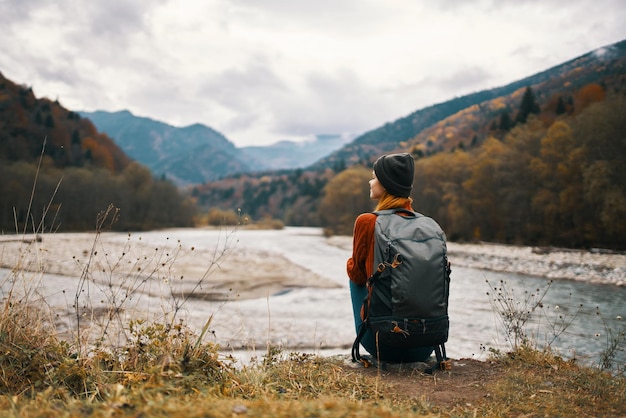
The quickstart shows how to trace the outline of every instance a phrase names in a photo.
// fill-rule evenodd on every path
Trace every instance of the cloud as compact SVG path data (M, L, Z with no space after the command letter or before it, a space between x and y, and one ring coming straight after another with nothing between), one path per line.
M280 110L276 123L278 131L285 134L291 132L304 136L314 133L342 133L362 131L364 126L372 126L372 120L382 120L389 115L389 108L388 103L382 103L378 93L362 80L356 72L348 69L325 73L319 72L309 74L300 92L296 95L289 96L287 100L279 104Z
M199 122L215 128L237 144L264 143L309 137L318 133L362 133L429 105L483 89L497 87L544 70L597 48L626 38L626 5L620 0L587 0L557 1L435 0L431 2L355 0L290 0L139 0L131 2L120 0L62 0L52 3L41 0L5 0L0 18L0 36L4 42L0 54L0 71L15 82L32 85L36 94L56 98L72 110L130 110L136 114L180 126Z
M96 38L105 38L115 42L127 42L130 34L148 31L150 22L146 19L147 15L145 11L165 3L165 1L159 0L146 0L129 2L124 0L108 0L106 1L76 2L72 0L73 5L77 7L76 18L80 19L84 22L76 33L78 35L90 35Z

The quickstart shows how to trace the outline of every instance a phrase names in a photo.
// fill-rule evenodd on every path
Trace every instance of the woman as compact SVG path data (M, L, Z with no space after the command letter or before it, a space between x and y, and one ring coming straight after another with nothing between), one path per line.
M412 200L409 196L412 189L414 173L414 159L407 153L382 155L373 165L373 178L369 181L370 189L370 198L377 201L376 210L382 210L396 208L404 208L412 211ZM363 301L367 294L366 280L374 273L374 231L377 214L365 213L358 216L354 225L352 257L347 261L347 272L350 279L350 288L355 324L357 333L362 323L361 308ZM433 348L425 347L410 349L379 350L376 346L373 334L368 329L360 344L373 356L382 360L392 362L419 362L424 361L433 353Z

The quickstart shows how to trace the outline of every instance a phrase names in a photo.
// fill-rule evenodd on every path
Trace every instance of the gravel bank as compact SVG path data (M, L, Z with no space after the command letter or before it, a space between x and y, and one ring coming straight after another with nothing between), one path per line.
M474 244L463 244L448 242L449 258L453 266L457 266L487 270L522 274L548 278L556 280L573 280L622 286L626 286L626 254L611 254L594 251L575 250L552 248L542 248L484 243ZM328 238L332 244L343 248L350 249L352 244L352 238L343 236Z
M607 284L619 286L626 286L626 254L605 254L581 250L553 249L500 245L484 243L478 244L466 244L448 243L449 259L456 265L494 271L517 273L543 277L557 280L565 279Z

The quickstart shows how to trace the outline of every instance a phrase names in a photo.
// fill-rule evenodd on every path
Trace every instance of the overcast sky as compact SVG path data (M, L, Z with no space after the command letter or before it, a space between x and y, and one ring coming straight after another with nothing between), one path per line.
M609 0L229 0L0 0L0 72L12 81L31 86L36 96L57 99L70 110L125 110L177 126L201 123L216 129L238 146L271 143L284 139L301 140L316 134L361 134L424 107L483 89L501 86L536 73L603 46L626 39L626 0Z

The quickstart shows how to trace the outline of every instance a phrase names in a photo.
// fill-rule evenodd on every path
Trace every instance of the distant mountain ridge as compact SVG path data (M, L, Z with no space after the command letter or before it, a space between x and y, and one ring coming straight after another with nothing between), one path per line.
M547 70L503 86L470 94L426 107L354 138L337 135L318 135L314 140L302 142L281 141L267 146L249 146L238 148L220 133L206 126L199 124L178 128L151 119L134 116L129 111L113 112L79 112L92 121L99 130L105 132L130 156L150 168L155 176L164 175L179 185L196 184L242 174L297 169L314 170L333 169L361 164L368 165L378 156L387 152L425 150L429 153L450 149L461 144L479 143L487 137L485 125L480 130L466 129L477 139L463 137L461 129L457 127L454 142L449 139L445 129L438 126L443 123L449 124L453 115L481 106L481 123L491 123L489 112L494 118L500 116L501 109L495 111L484 104L499 98L510 97L507 104L510 108L512 94L532 85L541 97L537 98L544 103L547 97L574 90L592 80L601 78L602 73L611 74L616 72L615 66L623 65L626 54L626 40L588 53ZM570 84L566 86L560 85L561 80Z
M246 146L241 148L242 151L259 159L266 165L268 169L275 170L304 168L327 156L334 151L344 146L353 140L355 136L343 135L321 135L316 135L314 139L300 142L290 141L281 141L271 145L263 146Z
M100 111L90 112L78 112L81 116L89 119L96 127L114 140L127 155L150 168L155 176L164 176L179 185L198 184L237 174L263 171L302 168L312 164L349 142L353 137L338 135L317 135L314 139L302 142L282 141L266 146L249 146L238 148L222 134L209 127L199 123L179 128L149 118L136 116L127 110L113 112Z
M195 124L180 128L148 118L136 116L126 110L115 112L96 111L92 112L79 112L80 115L91 120L98 129L112 138L129 156L148 167L155 176L164 176L179 185L198 183L216 180L222 177L242 172L249 172L264 169L264 165L238 150L234 145L220 133L202 124Z

